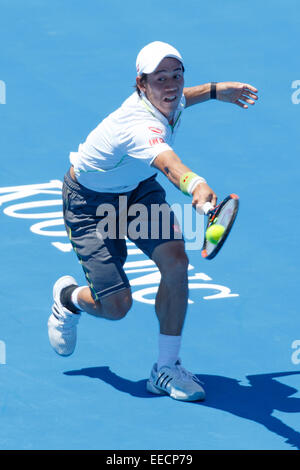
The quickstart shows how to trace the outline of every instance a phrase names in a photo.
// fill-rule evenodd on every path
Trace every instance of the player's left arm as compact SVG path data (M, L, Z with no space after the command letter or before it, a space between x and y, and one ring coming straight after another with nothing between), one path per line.
M244 109L247 109L249 104L253 106L258 98L258 90L253 86L247 83L233 82L227 81L229 82L220 82L216 83L216 99L225 102L235 104ZM186 107L207 101L211 98L211 90L212 84L208 83L206 84L184 88L183 92L186 100Z

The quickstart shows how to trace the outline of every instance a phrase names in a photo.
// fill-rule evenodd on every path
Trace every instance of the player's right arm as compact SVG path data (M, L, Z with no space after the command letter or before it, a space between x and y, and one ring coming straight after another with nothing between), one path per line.
M179 189L181 189L180 182L181 177L185 174L192 171L191 169L184 165L179 157L175 152L171 150L167 150L159 154L154 160L152 165L163 173L168 179L172 183ZM196 209L196 206L202 207L205 202L211 202L215 206L217 202L217 196L213 190L209 186L206 182L199 182L196 186L192 193L193 199L192 204Z

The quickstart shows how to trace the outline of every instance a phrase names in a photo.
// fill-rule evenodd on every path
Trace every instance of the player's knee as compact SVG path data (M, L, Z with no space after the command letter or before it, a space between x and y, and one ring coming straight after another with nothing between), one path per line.
M161 272L163 275L170 274L174 276L176 275L182 275L187 272L189 264L189 260L187 255L183 249L178 249L170 253L165 259L161 266Z
M173 242L162 244L157 247L153 254L153 259L157 265L162 275L170 272L171 271L174 273L181 273L187 271L189 263L188 257L185 251L184 243L180 242L173 241Z
M106 312L112 320L120 320L125 317L128 312L131 308L132 304L132 297L130 293L126 292L110 296L105 303L105 310Z
M173 260L175 267L177 270L182 272L182 271L186 272L188 269L189 264L189 260L187 254L183 251L177 254L176 254Z

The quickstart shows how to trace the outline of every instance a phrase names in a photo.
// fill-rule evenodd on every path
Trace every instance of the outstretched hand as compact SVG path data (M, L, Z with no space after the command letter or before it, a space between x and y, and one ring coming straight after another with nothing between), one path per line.
M216 85L216 97L218 100L235 104L242 108L247 109L249 104L253 106L258 98L257 94L259 92L256 88L249 84L237 82L218 82Z

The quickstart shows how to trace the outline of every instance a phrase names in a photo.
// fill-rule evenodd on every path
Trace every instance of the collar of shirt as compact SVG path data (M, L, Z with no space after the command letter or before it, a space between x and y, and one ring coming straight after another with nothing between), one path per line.
M141 91L140 101L143 106L156 118L162 122L165 126L170 126L172 130L173 131L176 126L178 122L184 106L181 99L177 108L174 115L174 121L173 119L174 124L170 124L170 123L166 117L154 106L152 104L147 98L145 94Z

